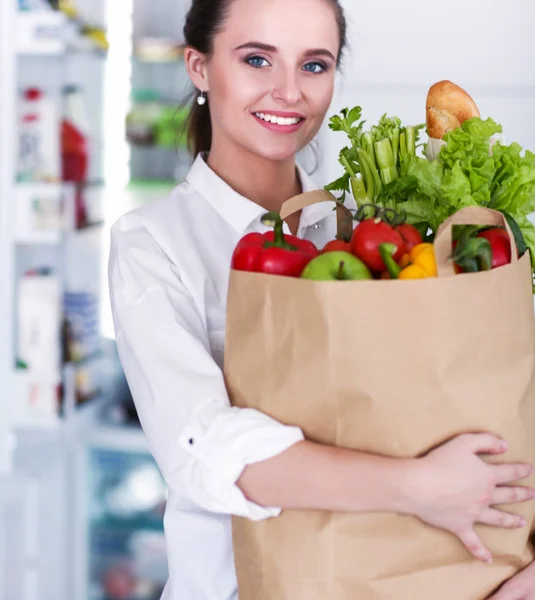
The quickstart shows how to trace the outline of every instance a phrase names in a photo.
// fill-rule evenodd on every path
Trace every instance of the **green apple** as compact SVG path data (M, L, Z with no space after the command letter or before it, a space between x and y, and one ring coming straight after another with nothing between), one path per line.
M359 259L350 253L342 251L335 251L322 254L311 260L307 265L302 273L301 278L318 281L337 280L365 280L372 279L372 274L364 263Z

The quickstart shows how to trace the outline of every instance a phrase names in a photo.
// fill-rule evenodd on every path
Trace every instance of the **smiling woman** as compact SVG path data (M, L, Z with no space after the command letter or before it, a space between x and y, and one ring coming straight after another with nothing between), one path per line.
M190 119L189 138L193 154L210 151L211 166L219 164L222 148L227 161L232 158L227 154L230 147L243 158L248 154L273 160L291 162L296 153L308 144L320 128L332 98L335 70L340 61L346 42L346 24L341 5L335 0L274 0L266 3L258 11L258 3L245 0L210 0L206 2L194 2L186 23L185 36L188 47L185 57L193 84L209 99L207 104L194 106Z
M170 580L163 597L167 600L238 600L232 540L231 515L259 521L277 516L285 509L366 512L395 511L414 516L457 535L477 558L488 561L489 555L472 528L476 521L515 529L523 524L517 518L480 502L489 497L493 505L535 497L532 489L507 486L529 473L529 465L487 465L478 454L504 452L505 447L495 436L484 434L454 439L422 459L398 460L314 443L298 428L277 421L259 410L231 407L223 373L226 324L226 304L231 258L238 243L248 232L260 239L267 229L262 217L299 193L318 189L296 161L296 154L312 140L320 128L332 100L335 76L346 41L346 23L338 0L194 0L185 27L185 59L189 75L199 94L190 121L190 143L196 159L186 179L169 197L126 214L112 228L109 271L112 311L120 359L149 445L169 488L165 522ZM310 206L286 219L283 228L320 249L337 234L336 214L330 201Z

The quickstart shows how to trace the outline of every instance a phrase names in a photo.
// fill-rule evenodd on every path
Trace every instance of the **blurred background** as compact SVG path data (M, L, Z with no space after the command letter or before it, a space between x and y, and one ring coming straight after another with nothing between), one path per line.
M149 453L116 352L109 307L106 273L110 225L124 212L164 196L183 179L191 163L180 129L188 112L187 96L190 88L182 60L182 27L189 0L0 0L0 350L0 600L158 600L167 576L162 520L167 490ZM408 123L424 123L426 90L435 82L447 78L466 88L478 104L484 117L490 116L503 125L505 137L535 151L535 4L530 0L450 0L447 5L420 0L345 0L350 44L330 114L359 104L371 124L387 111ZM321 186L341 176L337 153L345 139L324 127L318 137L317 156L305 149L300 158Z

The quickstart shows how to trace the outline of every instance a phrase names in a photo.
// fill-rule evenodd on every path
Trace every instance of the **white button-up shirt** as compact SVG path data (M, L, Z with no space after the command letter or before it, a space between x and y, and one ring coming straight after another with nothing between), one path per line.
M169 489L169 495L164 522L167 543L170 578L164 596L170 600L237 600L237 590L231 534L231 514L258 520L279 516L280 507L263 507L250 502L235 484L246 466L273 457L304 438L300 429L284 425L255 410L230 407L222 373L228 280L231 256L240 238L251 231L267 231L260 219L266 210L236 192L217 176L199 155L185 180L167 199L152 203L122 216L112 228L109 273L112 310L119 356L149 445ZM331 203L325 202L304 208L297 235L311 240L321 247L336 235L336 214ZM303 170L299 168L303 192L318 188Z

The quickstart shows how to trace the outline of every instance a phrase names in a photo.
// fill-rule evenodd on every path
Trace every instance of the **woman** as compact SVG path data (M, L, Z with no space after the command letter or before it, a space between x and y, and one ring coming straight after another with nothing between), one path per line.
M346 23L338 0L194 0L185 27L187 69L198 93L191 119L190 137L196 160L187 178L170 197L123 216L113 227L109 274L118 349L146 436L170 491L165 520L171 578L164 597L175 600L235 600L237 596L230 525L232 514L257 520L271 518L288 508L358 511L396 511L412 515L456 535L477 558L489 562L491 558L472 528L476 522L511 528L524 526L520 519L491 506L534 498L534 490L506 485L530 474L532 466L507 464L492 467L477 456L482 453L501 454L506 444L487 434L460 436L420 459L396 460L315 444L304 439L300 429L284 425L259 412L230 407L222 375L226 298L230 258L237 241L247 232L265 230L259 220L266 210L278 210L286 198L317 188L295 161L295 157L317 134L332 100L336 70L346 41ZM289 219L285 229L312 240L320 247L336 233L331 205L316 205Z

